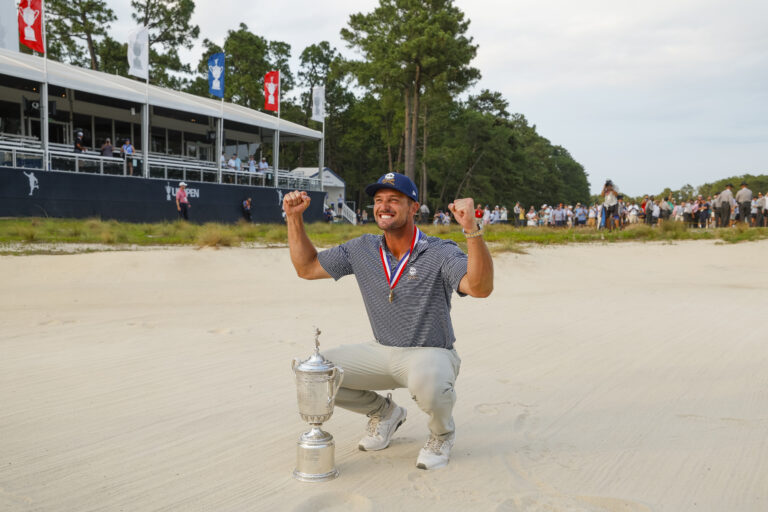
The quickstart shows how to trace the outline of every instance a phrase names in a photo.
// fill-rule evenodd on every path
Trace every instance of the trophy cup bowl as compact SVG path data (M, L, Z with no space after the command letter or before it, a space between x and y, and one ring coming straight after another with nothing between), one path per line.
M28 0L27 8L21 9L22 18L25 24L27 25L24 29L24 36L25 40L32 41L36 41L35 33L33 28L31 27L35 22L40 13L40 10L35 10L30 7L31 0Z
M319 352L318 331L316 335L316 346L314 354L304 361L295 358L291 365L295 377L300 418L310 424L311 429L301 435L297 444L297 466L292 475L298 480L308 482L317 482L335 479L339 473L334 462L335 445L332 435L322 430L320 426L331 418L336 395L343 379L343 369L326 360Z

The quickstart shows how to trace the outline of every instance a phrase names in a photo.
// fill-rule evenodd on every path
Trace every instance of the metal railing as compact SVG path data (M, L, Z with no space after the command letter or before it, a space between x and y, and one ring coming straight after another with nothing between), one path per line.
M60 144L48 151L48 161L43 165L43 150L28 143L20 144L9 141L0 141L0 166L95 174L125 176L129 176L129 166L127 160L122 158L106 157L90 153L77 153L59 150ZM180 159L157 157L150 155L148 177L158 179L215 183L219 182L219 170L213 163L203 162L192 162ZM270 187L274 186L274 170L252 173L246 170L237 171L229 169L221 169L221 183L253 186ZM286 171L279 170L277 187L282 188L317 191L322 189L320 179L309 178ZM143 160L138 153L131 159L133 164L133 176L143 176Z

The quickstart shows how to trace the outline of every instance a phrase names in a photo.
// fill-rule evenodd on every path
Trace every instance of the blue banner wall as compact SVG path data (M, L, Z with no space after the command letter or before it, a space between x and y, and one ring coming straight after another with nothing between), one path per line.
M50 171L32 169L0 168L0 217L34 217L83 218L94 217L132 222L157 222L178 219L175 201L179 180L168 180ZM190 204L190 221L231 223L243 218L241 203L248 197L252 198L252 222L283 222L281 206L283 195L290 190L281 189L209 183L188 182L187 193ZM309 222L323 220L323 201L325 192L309 192L312 201L304 219Z

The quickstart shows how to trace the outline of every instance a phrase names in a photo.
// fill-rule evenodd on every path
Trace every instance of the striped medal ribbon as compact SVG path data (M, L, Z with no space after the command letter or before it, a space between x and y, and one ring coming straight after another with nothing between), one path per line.
M394 298L394 289L398 282L409 260L416 243L421 238L421 231L414 225L414 233L411 245L409 250L398 263L394 271L390 270L389 260L387 255L382 246L380 246L380 254L386 278L390 288L389 297L389 303L393 302Z

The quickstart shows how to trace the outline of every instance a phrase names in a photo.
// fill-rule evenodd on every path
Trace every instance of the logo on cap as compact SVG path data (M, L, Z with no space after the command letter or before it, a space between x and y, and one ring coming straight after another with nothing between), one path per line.
M394 185L395 177L394 173L387 173L381 181L380 183Z

